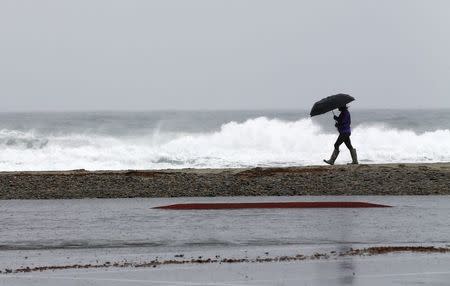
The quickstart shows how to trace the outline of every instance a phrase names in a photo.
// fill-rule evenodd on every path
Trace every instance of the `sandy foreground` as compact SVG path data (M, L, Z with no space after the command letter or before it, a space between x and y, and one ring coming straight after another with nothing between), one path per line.
M70 200L0 200L0 217L2 232L0 239L0 285L15 286L43 285L47 286L74 285L106 286L171 285L248 286L280 285L289 286L362 285L448 285L450 280L450 234L449 224L450 196L369 196L235 197L102 199ZM391 208L326 209L289 209L178 211L153 208L157 206L177 203L191 200L207 202L260 201L364 201L391 205Z
M0 199L59 199L82 198L120 198L143 197L188 197L211 196L263 196L318 195L411 195L450 194L450 163L432 163L428 164L393 164L318 166L271 168L233 169L198 169L162 170L93 171L77 170L72 171L32 172L0 172Z

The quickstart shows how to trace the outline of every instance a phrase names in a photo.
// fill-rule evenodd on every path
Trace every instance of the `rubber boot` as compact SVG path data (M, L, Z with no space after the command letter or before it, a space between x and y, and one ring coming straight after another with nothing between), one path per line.
M358 162L356 149L351 149L350 152L352 159L352 163L350 164L359 164Z
M332 154L329 160L322 160L326 163L330 165L334 165L334 163L337 158L339 154L339 150L335 149Z

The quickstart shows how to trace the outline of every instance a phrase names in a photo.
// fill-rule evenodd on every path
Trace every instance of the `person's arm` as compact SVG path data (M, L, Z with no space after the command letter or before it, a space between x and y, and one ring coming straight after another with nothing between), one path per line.
M339 117L335 115L334 116L334 120L336 121L334 126L336 126L334 127L338 129L339 127Z
M334 116L334 120L336 120L336 122L335 126L337 127L342 124L343 115L342 111L339 115L340 116Z

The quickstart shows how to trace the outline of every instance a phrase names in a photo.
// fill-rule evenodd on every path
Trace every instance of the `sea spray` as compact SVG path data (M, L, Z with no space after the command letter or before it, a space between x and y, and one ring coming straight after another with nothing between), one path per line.
M326 131L317 123L308 118L291 121L264 117L258 117L239 122L233 121L223 124L216 131L196 132L166 131L159 125L150 132L120 135L87 132L83 133L63 132L43 134L35 130L24 131L4 129L0 130L0 170L5 171L30 170L60 170L81 169L96 170L186 168L220 168L266 166L283 166L321 164L322 160L330 155L337 134ZM358 150L361 163L420 162L437 162L450 161L450 129L444 129L417 133L412 130L393 128L385 124L374 123L354 125L352 137L353 144ZM351 158L343 144L336 164L348 162Z

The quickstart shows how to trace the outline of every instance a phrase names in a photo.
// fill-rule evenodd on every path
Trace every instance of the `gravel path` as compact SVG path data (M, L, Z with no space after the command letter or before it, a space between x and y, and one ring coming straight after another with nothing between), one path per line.
M92 172L83 170L48 172L0 172L0 199L59 199L82 198L118 198L141 197L184 197L207 196L233 196L340 195L429 195L433 194L450 195L450 163L435 163L433 164L409 164L316 166L279 168L229 169L203 169L128 171L96 171Z

